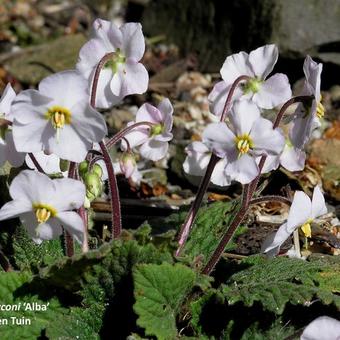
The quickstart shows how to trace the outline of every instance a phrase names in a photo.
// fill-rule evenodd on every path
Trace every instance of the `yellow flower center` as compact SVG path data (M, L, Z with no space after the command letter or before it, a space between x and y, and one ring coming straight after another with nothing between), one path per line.
M238 136L235 139L235 143L240 155L247 153L248 153L249 149L251 149L253 146L253 142L250 137L249 135L245 134L244 135Z
M59 129L63 128L65 124L71 124L71 112L67 108L59 106L54 106L50 108L49 108L45 115L46 119L51 120L53 127L58 130Z
M313 221L313 219L308 219L301 227L301 229L303 232L305 236L305 237L310 238L311 236L311 224Z
M39 224L44 223L51 217L52 217L56 216L57 212L52 206L46 204L36 203L38 204L33 204L33 210L34 208L36 218Z

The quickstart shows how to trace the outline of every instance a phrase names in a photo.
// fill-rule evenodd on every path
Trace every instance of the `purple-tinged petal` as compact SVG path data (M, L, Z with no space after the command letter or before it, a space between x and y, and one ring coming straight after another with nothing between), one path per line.
M122 38L123 40L122 34L119 28L114 24L109 21L100 19L96 19L93 24L93 31L92 33L94 38L99 38L102 42L104 44L105 48L108 52L114 52L117 48L121 48L122 44Z
M203 141L208 147L211 150L218 156L222 158L235 149L235 136L231 130L227 126L225 123L212 123L207 126L203 133L202 137Z
M231 87L231 85L227 85L225 81L221 81L217 83L216 83L209 95L208 98L210 111L218 117L220 118L223 112L223 111L228 94Z
M319 102L321 98L320 90L321 84L321 75L323 67L323 66L320 62L319 64L313 61L311 57L308 55L305 59L303 68L306 78L306 85L310 93L308 93L314 95L317 102Z
M142 31L142 27L140 23L126 23L120 27L122 34L123 39L122 42L122 49L124 54L127 58L131 58L136 61L138 61L143 57L145 49L145 44L144 37Z
M278 57L278 50L277 46L273 44L269 44L258 48L249 53L249 62L256 77L261 79L265 79L272 71L277 61Z
M287 76L283 74L277 73L272 76L261 84L257 93L255 93L252 99L258 106L264 109L271 109L285 102L291 98L292 94L290 84Z
M154 106L148 103L144 103L138 110L136 114L136 122L146 121L152 123L159 124L163 122L163 116L160 110Z

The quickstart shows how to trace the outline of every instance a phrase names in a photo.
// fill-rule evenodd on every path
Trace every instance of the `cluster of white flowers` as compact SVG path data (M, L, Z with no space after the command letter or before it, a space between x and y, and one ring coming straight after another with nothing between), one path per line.
M105 120L95 107L107 109L121 102L127 95L144 93L148 86L148 72L140 62L145 50L145 43L140 23L126 23L119 28L108 21L98 19L94 22L92 35L88 42L81 48L75 69L57 73L43 79L37 89L27 89L17 95L8 83L0 101L0 167L7 161L14 167L21 166L24 161L31 170L24 170L14 179L10 187L12 201L4 205L0 211L0 220L19 216L35 242L60 236L63 226L77 240L81 242L86 232L85 222L74 210L89 206L90 201L99 196L103 190L103 182L112 176L113 169L138 183L141 179L134 152L138 152L143 158L156 161L165 157L172 137L173 108L169 100L164 98L157 107L146 103L139 108L133 121L106 144L110 146L120 140L123 153L119 161L109 169L102 146L108 133ZM216 84L209 96L212 111L221 121L207 126L200 142L194 142L186 147L187 157L183 165L185 171L191 175L202 176L213 153L218 158L211 173L211 183L227 187L233 180L248 185L262 173L269 172L281 165L291 171L303 170L306 157L304 149L314 129L320 125L319 119L324 115L320 92L320 80L322 65L307 57L304 64L305 86L301 95L306 99L298 105L292 117L288 137L279 126L263 116L264 110L275 110L291 99L292 93L287 76L283 74L270 75L278 59L278 48L274 45L266 45L249 53L241 52L227 57L221 69L222 81ZM301 225L306 235L310 232L310 221L326 211L321 190L316 188L312 201L301 192L296 193L288 220L279 230L275 237L264 245L264 251L276 254L280 246L293 230ZM233 90L229 109L225 112L227 96L239 78L239 83ZM48 174L60 173L64 178L51 180ZM69 169L64 163L71 162Z
M39 242L59 236L62 231L61 225L78 241L82 242L85 229L84 222L74 210L84 205L88 207L91 200L101 194L103 186L102 182L109 177L102 159L94 160L90 150L100 153L98 145L108 135L105 119L91 104L92 91L96 93L95 101L97 107L107 109L121 102L127 95L144 93L148 86L148 72L140 62L145 50L145 43L141 25L137 23L126 23L119 28L108 21L97 19L93 24L92 36L80 50L79 59L74 70L68 70L48 76L39 83L38 90L32 89L25 90L16 95L10 84L6 86L0 101L0 167L7 161L13 166L18 167L24 163L33 170L24 170L11 182L10 193L13 200L3 206L0 212L0 220L19 216L34 241ZM171 137L173 106L168 99L164 99L157 108L149 104L144 104L137 112L135 121L127 125L142 122L123 137L130 144L118 163L114 163L112 167L138 183L141 179L133 153L137 148L142 157L152 160L159 160L166 155ZM105 56L109 56L99 74L96 89L92 89L97 66ZM78 164L76 174L64 166L70 162ZM51 180L47 175L58 173L64 178Z

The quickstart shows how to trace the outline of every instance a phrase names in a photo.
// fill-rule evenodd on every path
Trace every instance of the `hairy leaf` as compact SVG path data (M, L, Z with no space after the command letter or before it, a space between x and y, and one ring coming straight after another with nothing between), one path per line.
M187 294L194 286L196 275L191 269L180 264L172 265L164 263L160 265L148 264L138 265L133 273L134 281L134 294L136 301L134 305L134 310L139 316L137 324L145 329L146 335L154 335L159 339L175 339L177 335L176 318L180 310L181 305Z

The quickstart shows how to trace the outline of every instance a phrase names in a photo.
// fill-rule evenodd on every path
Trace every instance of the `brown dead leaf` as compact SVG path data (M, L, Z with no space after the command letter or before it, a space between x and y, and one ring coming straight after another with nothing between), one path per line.
M332 126L326 130L325 134L324 132L324 137L328 139L335 139L340 140L340 121L338 120L332 122Z

